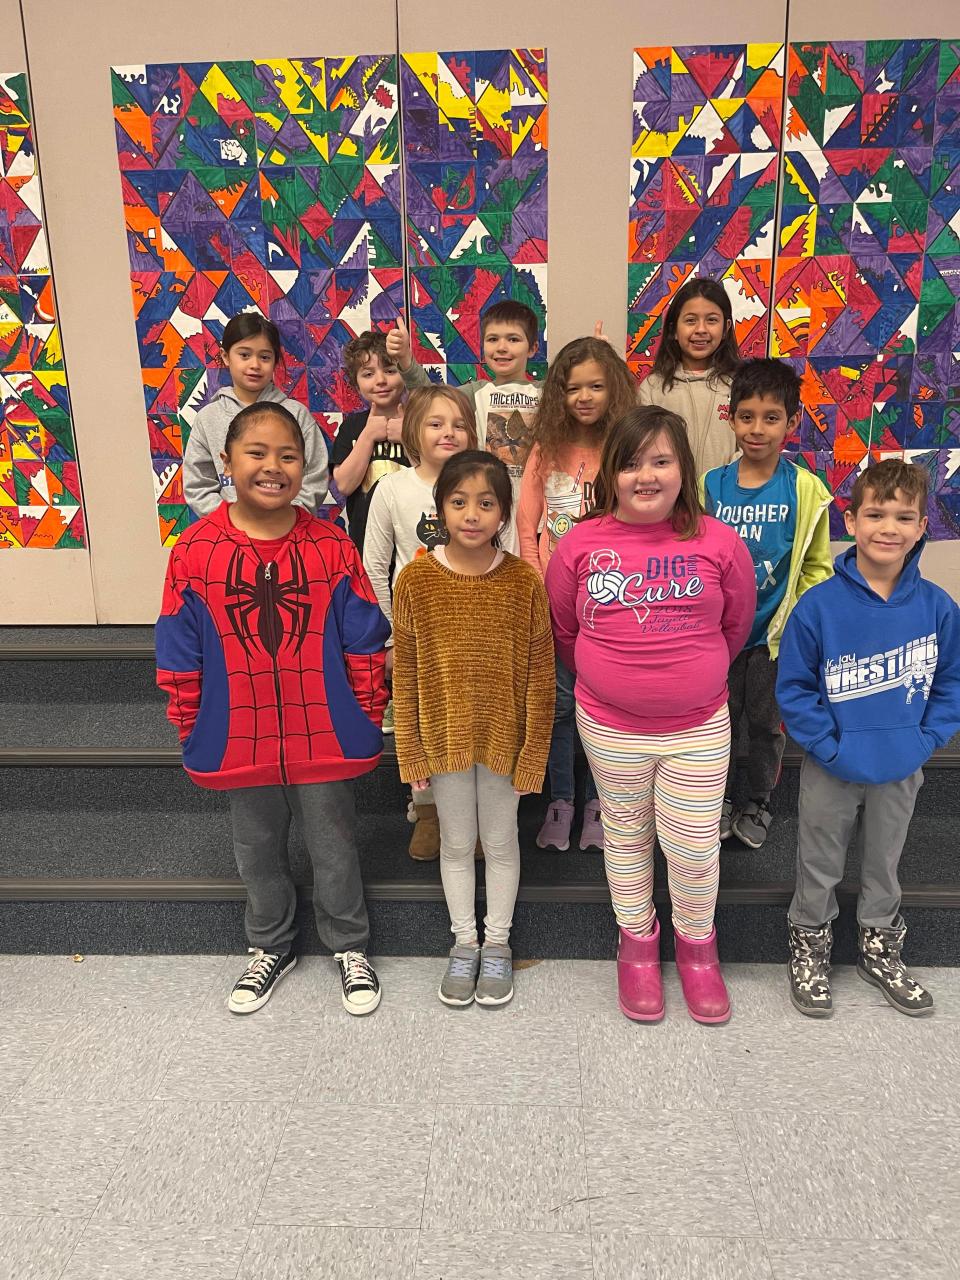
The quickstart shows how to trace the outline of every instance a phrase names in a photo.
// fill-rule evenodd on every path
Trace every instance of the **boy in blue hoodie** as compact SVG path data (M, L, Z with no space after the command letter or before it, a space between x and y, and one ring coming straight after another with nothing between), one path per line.
M858 908L860 976L878 987L892 1006L909 1015L930 1013L933 998L908 972L900 956L907 928L900 913L901 894L897 870L927 758L960 728L960 610L946 592L920 577L919 560L926 528L927 472L915 465L889 459L867 469L856 481L844 522L856 543L835 560L835 577L806 591L789 619L781 645L776 694L788 731L805 750L800 782L797 887L788 914L791 1000L801 1013L818 1018L832 1014L829 969L833 921L838 913L835 889L843 875L847 849L859 819L862 863Z

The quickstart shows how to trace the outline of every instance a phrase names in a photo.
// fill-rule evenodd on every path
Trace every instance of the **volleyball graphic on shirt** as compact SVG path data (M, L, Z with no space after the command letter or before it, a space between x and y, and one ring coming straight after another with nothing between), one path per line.
M599 604L609 604L615 602L623 586L624 578L623 572L611 569L595 571L589 575L586 585L589 595Z

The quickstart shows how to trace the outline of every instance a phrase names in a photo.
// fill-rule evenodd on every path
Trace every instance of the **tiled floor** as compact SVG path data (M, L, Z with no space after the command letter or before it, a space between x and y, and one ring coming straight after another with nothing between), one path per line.
M836 1015L827 1023L804 1021L788 1005L782 968L729 966L735 1014L728 1027L700 1027L688 1020L672 966L668 967L668 1017L656 1027L628 1023L616 1010L612 963L543 961L517 973L515 1001L503 1010L447 1010L435 999L442 961L389 958L379 963L385 999L375 1016L354 1020L342 1011L332 961L306 957L261 1012L242 1020L227 1013L224 998L243 961L236 957L0 957L0 1278L12 1280L512 1280L714 1280L960 1280L960 970L924 971L938 1003L935 1017L911 1022L896 1013L850 969L835 971Z

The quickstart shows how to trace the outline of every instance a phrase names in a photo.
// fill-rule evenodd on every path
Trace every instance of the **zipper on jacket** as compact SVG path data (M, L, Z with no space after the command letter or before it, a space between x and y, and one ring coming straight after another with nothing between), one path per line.
M280 645L278 637L273 637L275 643L271 646L275 649L272 658L276 701L277 703L279 742L279 762L282 784L288 786L288 780L284 756L284 737L283 716L279 667L277 656ZM277 615L272 572L276 563L272 561L266 564L264 568L264 580L269 607L271 623L276 619Z

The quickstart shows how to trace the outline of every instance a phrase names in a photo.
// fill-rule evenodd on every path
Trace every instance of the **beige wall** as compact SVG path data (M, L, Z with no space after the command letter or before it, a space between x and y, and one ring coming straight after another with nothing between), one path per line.
M77 5L74 0L23 0L47 212L92 549L97 615L102 622L150 622L157 613L166 552L160 547L129 284L129 272L112 117L109 69L112 64L259 57L273 53L344 54L396 48L397 13L393 0L369 0L353 7L322 0L309 6L284 0L270 6L235 0L225 22L222 9L174 0L148 6L141 0L100 0L94 5ZM446 0L399 0L400 49L409 50L546 45L550 80L548 324L552 351L603 318L607 332L621 349L625 339L629 151L631 140L632 52L634 45L783 40L784 8L732 0L709 26L702 5L688 0L641 8L632 0L606 0L585 10L580 0L529 0L495 23L488 5L453 6ZM915 19L864 1L844 7L792 0L790 39L829 39L956 34L956 0L930 0ZM83 576L66 562L86 555L68 552L12 552L0 558L0 571L52 586L23 596L34 621L55 620L51 610L62 600L61 622L93 620L80 590ZM960 545L932 544L924 560L927 573L960 597ZM1 29L16 31L16 0L0 0ZM58 576L66 577L75 594L59 594Z
M96 621L89 552L84 549L6 549L0 555L0 624L40 624L64 621L91 623ZM0 73L25 73L28 67L18 0L0 0ZM31 85L31 95L34 100L34 132L36 140L35 90ZM47 224L47 236L50 241L50 228Z

